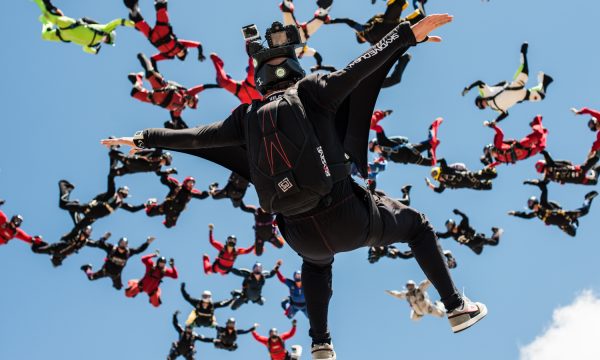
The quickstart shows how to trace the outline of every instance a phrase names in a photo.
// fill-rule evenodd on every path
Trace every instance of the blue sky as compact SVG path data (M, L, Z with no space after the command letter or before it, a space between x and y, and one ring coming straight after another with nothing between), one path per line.
M439 230L456 206L471 216L474 227L487 233L492 225L506 230L499 247L486 249L481 257L448 239L442 244L453 251L460 265L453 273L458 286L469 296L487 304L491 313L482 323L462 334L452 335L446 320L427 318L419 323L411 323L407 304L384 294L383 289L400 289L408 279L423 280L423 275L414 261L384 261L372 266L366 262L366 249L337 256L330 316L335 345L340 359L392 357L505 360L518 358L519 347L532 341L551 320L553 308L569 303L582 289L598 290L600 283L591 264L597 263L600 247L594 225L600 219L596 208L582 221L577 239L572 239L536 220L527 221L506 216L508 209L520 210L537 189L520 185L523 180L535 176L532 159L512 167L501 166L492 192L447 191L439 196L425 187L426 168L390 164L378 183L391 195L399 195L402 184L413 183L413 206L425 212ZM599 74L593 42L600 3L578 0L559 7L542 0L481 2L476 0L447 2L430 0L429 12L450 12L456 21L438 32L444 39L443 44L426 44L410 50L413 56L401 85L381 92L378 107L396 111L382 123L388 134L401 134L420 142L432 120L442 115L440 156L477 168L482 147L492 140L493 131L480 125L495 114L474 109L472 96L461 98L461 88L478 78L492 83L511 78L518 66L520 43L530 41L531 85L540 69L555 77L544 103L518 105L502 124L508 137L520 138L529 132L528 122L537 114L544 114L544 124L550 129L548 149L555 157L583 161L595 136L585 127L587 117L574 118L569 107L600 107L596 96ZM72 197L86 201L106 189L107 153L97 142L108 135L127 136L142 128L160 126L169 117L166 111L131 99L127 73L139 71L136 53L153 54L153 49L136 30L119 28L116 47L105 46L97 57L83 53L76 45L42 42L37 7L30 1L5 3L6 16L0 27L5 37L1 67L3 71L0 181L5 212L25 215L24 229L32 234L42 234L47 241L55 241L72 226L67 213L57 208L57 181L66 178L77 186ZM204 276L200 266L203 252L215 255L207 240L207 223L214 223L218 240L234 232L242 245L250 244L253 236L251 216L232 208L228 201L192 201L176 228L167 231L158 219L120 211L94 225L94 237L111 230L114 241L126 235L135 246L151 234L158 238L151 248L176 259L181 279L163 282L163 307L152 309L144 295L132 300L112 289L109 280L88 283L78 267L86 262L100 267L104 252L86 248L54 270L46 257L33 254L18 240L0 250L2 294L0 298L0 359L164 359L176 334L170 323L173 310L180 309L182 321L191 309L178 292L182 280L194 296L210 288L218 301L242 284L239 277ZM233 78L244 78L247 61L239 28L255 21L263 29L280 15L276 1L241 1L219 2L172 0L169 8L178 37L202 40L206 53L219 52ZM286 331L290 325L278 305L288 290L274 278L265 286L266 306L246 305L236 312L225 310L217 314L220 321L234 315L242 328L259 322L261 334L274 326ZM352 32L341 24L324 28L309 41L324 55L325 62L341 67L367 48L356 43ZM225 91L213 90L201 94L199 109L183 113L188 124L203 124L224 118L238 102ZM188 86L215 81L211 62L198 63L193 52L185 62L162 62L159 69L170 79ZM87 16L103 22L128 14L120 1L57 1L56 5L71 17ZM182 176L195 175L198 187L205 188L213 181L225 183L229 172L199 159L178 154L173 162ZM240 338L240 350L231 354L198 343L198 359L267 359L266 349L248 336ZM154 175L136 175L118 179L118 185L129 185L134 205L167 193ZM384 9L384 2L336 0L331 14L363 20ZM566 208L579 207L588 188L551 185L549 194ZM269 268L279 257L284 260L283 272L290 277L301 261L289 248L278 251L268 247L261 260ZM307 320L299 315L299 333L289 344L310 345ZM140 277L144 269L138 258L133 258L124 273L124 280ZM314 3L297 0L297 17L308 20L314 10ZM150 20L155 19L150 1L141 0L143 13ZM248 267L255 261L252 255L239 258L238 265ZM256 203L256 195L250 190L248 203ZM214 331L200 328L199 332L212 337ZM302 60L307 68L313 65L313 59Z

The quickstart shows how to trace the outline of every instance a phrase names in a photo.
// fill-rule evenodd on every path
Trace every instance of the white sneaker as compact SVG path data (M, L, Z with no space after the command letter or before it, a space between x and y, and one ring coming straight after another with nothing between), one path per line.
M333 346L334 345L325 343L326 344L317 344L313 345L311 351L313 360L336 360L336 354L333 348Z
M487 315L487 307L482 303L474 302L463 296L463 306L454 310L447 314L453 332L457 333L470 327L479 321Z

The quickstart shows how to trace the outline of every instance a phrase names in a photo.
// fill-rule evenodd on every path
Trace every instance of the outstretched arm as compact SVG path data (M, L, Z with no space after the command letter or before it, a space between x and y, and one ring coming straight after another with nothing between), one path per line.
M425 279L419 284L418 289L422 291L425 291L431 284L431 282L427 279Z
M540 152L544 157L547 166L551 166L553 167L557 165L549 153L545 150L544 150Z
M200 300L198 299L192 298L186 290L185 287L185 282L181 284L181 288L180 289L183 297L188 303L194 307L196 307L200 302Z
M255 331L252 331L252 334L255 340L265 345L267 345L268 342L268 338L260 335Z
M214 239L213 231L213 227L211 223L209 226L209 241L212 246L218 251L219 251L223 250L224 246L224 245Z
M446 239L451 237L452 235L453 234L449 231L443 233L437 232L436 231L436 236L439 238Z
M237 276L244 277L244 278L248 277L251 273L251 271L246 269L238 269L233 267L232 269L231 267L231 273Z
M256 213L257 207L252 205L246 205L243 201L240 206L240 208L242 211L254 214Z
M143 204L137 205L133 205L124 202L121 206L121 208L129 212L135 213L145 208L145 205Z
M405 291L404 291L386 290L386 293L396 298L401 299L401 300L406 299L406 295L407 295Z
M192 128L177 130L160 128L148 129L136 133L135 137L130 137L111 139L104 139L100 142L105 146L118 145L126 145L132 147L134 151L141 148L153 148L181 150L203 149L241 145L245 142L244 138L242 122L245 117L246 110L248 105L242 104L224 121Z
M155 238L150 236L150 237L147 238L147 241L142 244L138 247L136 248L130 249L130 257L133 256L134 256L143 252L146 251L150 244Z
M462 219L460 223L460 226L463 227L469 227L469 220L468 216L459 210L458 209L454 209L453 212L454 214L459 215Z
M508 215L526 219L531 219L536 217L536 214L533 212L528 212L514 211L510 211L508 214Z
M575 114L580 115L586 114L591 116L599 120L600 120L600 111L599 111L589 108L583 107L585 108L579 109L581 110L573 109L573 110Z
M475 87L485 86L485 83L479 79L468 86L463 89L462 95L464 96Z
M495 123L499 123L500 122L509 116L509 113L507 111L503 111L498 115L494 121Z
M406 51L410 46L414 46L419 42L428 40L440 42L440 38L434 37L428 38L427 36L431 31L452 21L452 17L448 15L430 15L412 27L407 23L402 23L395 28L380 41L343 69L321 77L315 98L325 109L335 110L346 97L366 78L393 58Z
M178 317L179 311L177 311L173 314L172 323L176 331L180 334L183 332L183 329L180 324L179 326Z
M254 252L255 245L250 246L252 247L244 248L238 248L237 251L238 255L243 255L251 253L253 250Z
M104 25L100 26L100 30L109 33L113 31L119 26L131 27L131 28L135 27L135 23L133 21L125 19L115 19L110 22Z
M193 198L198 199L204 199L208 197L209 197L209 192L205 191L201 191L196 189L193 189L191 193Z
M290 331L281 335L282 340L285 341L289 340L290 339L294 336L296 332L296 328L297 328L295 323L293 323L293 325Z

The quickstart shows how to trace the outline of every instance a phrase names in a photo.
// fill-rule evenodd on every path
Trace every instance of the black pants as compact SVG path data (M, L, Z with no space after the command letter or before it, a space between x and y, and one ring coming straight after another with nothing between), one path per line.
M193 360L195 359L194 354L195 356L195 352L191 351L183 352L178 349L177 343L173 343L168 356L166 360L173 360L181 356L187 360Z
M486 238L484 234L476 234L473 239L470 240L466 245L474 252L478 255L481 254L485 245L493 246L497 246L499 243L499 238L496 237Z
M112 273L108 271L105 267L103 267L98 271L92 274L87 278L91 281L97 280L102 278L109 277L111 278L113 285L114 289L121 290L123 286L121 274L121 272L116 273Z
M413 209L405 206L395 200L384 196L375 198L384 229L381 238L374 241L368 241L370 224L368 206L364 199L364 191L356 188L351 179L347 179L336 184L331 194L331 205L323 206L302 215L284 218L278 222L281 231L290 247L303 257L302 276L310 325L310 335L315 343L328 342L330 338L327 323L329 301L332 294L332 265L335 253L349 251L368 246L385 246L400 242L408 243L417 261L427 277L432 283L440 295L448 312L462 305L462 300L450 276L445 259L432 227L424 215Z
M264 303L265 299L261 296L249 297L247 293L243 292L237 294L239 294L239 295L234 301L231 306L231 310L236 310L244 304L251 302L262 306Z
M164 223L165 227L170 228L176 225L178 218L182 211L170 211L165 209L166 207L164 203L163 204L152 207L147 211L147 215L150 217L165 215L165 219Z
M237 350L238 346L237 343L231 344L224 343L218 340L214 342L214 344L215 348L229 351L233 351Z

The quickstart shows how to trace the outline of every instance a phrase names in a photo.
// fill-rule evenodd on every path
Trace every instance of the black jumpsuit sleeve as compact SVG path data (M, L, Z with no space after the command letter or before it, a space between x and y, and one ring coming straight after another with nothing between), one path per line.
M213 305L215 309L226 307L230 305L235 299L233 298L230 299L221 301L221 302L214 303L214 305Z
M147 129L143 131L143 148L166 148L176 150L186 150L223 147L229 146L240 145L244 144L244 138L242 122L245 116L248 105L240 105L226 120L207 125L191 128L179 130L163 129L164 128Z
M253 327L251 328L246 330L236 329L236 333L239 335L247 334L255 330L255 328Z
M90 247L99 248L103 250L108 253L112 250L113 246L112 244L107 243L101 239L97 241L91 240L86 241L86 246Z
M451 232L448 231L444 233L436 232L436 236L439 238L446 239L446 238L450 238L452 236Z
M390 22L398 21L399 20L403 10L404 2L405 1L396 0L386 7L386 10L384 14L384 21L389 23Z
M172 323L176 331L181 335L183 331L183 329L179 324L177 317L177 313L175 313L173 314Z
M541 153L544 157L547 166L552 166L552 167L556 165L555 161L553 159L549 153L546 151L545 150L541 151Z
M241 206L240 204L240 209L245 212L255 214L256 210L257 210L256 206L250 205L246 205L246 204L242 202Z
M123 203L120 207L127 211L132 213L137 212L145 208L145 206L146 205L142 204L135 206L127 203Z
M246 278L247 277L252 273L249 270L243 269L232 268L230 272L235 275Z
M192 193L192 197L196 199L204 199L209 197L209 193L206 191L193 191Z
M437 193L442 193L446 188L446 186L445 185L440 183L440 184L432 190Z
M456 209L455 214L459 215L462 219L459 225L459 227L463 228L467 228L470 226L469 219L467 215Z
M391 59L406 51L408 47L416 45L416 40L409 23L401 23L376 44L344 68L335 72L318 77L315 91L314 100L324 108L331 111L335 111L339 106L352 92L362 81Z
M194 307L198 307L197 306L200 302L200 300L196 299L191 297L184 287L181 287L181 292L183 297L188 303Z
M143 252L146 251L149 246L149 242L145 242L137 248L133 249L130 249L130 253L129 257L134 256Z
M398 143L387 137L384 131L382 130L381 132L377 132L376 136L378 144L382 146L389 147L393 147L397 145L398 145Z
M513 216L525 219L531 219L536 217L536 214L533 212L519 212L521 211L513 213Z
M104 193L97 195L94 199L94 200L101 201L106 201L112 197L116 192L116 187L115 183L114 176L109 175L108 177L107 186L107 191Z

